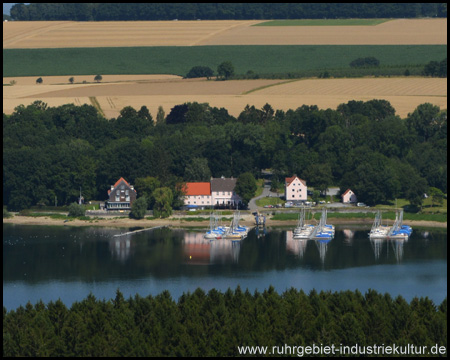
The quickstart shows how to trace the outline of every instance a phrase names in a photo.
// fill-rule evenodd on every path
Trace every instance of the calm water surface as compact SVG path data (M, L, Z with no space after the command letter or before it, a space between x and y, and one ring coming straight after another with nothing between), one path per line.
M334 239L327 243L313 241L293 240L291 230L272 230L263 235L252 230L247 238L240 242L225 240L204 240L202 231L160 229L121 236L127 230L92 227L58 227L3 225L3 305L9 310L30 302L34 304L42 299L46 303L60 298L68 306L83 299L90 293L101 299L112 299L119 288L126 298L138 293L142 296L158 294L167 288L175 300L185 292L193 292L198 286L207 291L213 288L223 291L237 288L262 291L272 284L279 293L293 287L309 292L311 289L336 291L357 289L363 293L370 288L394 296L401 295L409 301L415 296L427 296L438 304L447 296L447 231L438 229L415 230L407 242L381 241L376 243L369 241L367 228L339 228Z

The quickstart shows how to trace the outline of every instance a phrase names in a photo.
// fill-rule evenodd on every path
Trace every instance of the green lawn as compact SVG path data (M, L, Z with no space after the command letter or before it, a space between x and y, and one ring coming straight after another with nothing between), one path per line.
M255 193L254 197L257 197L261 195L263 191L264 185L264 179L258 179L257 182L257 189Z
M257 200L256 201L256 205L259 206L272 205L283 204L286 202L277 197L265 197Z
M276 20L259 23L252 26L372 26L380 24L388 21L391 19L300 19L298 20Z
M370 220L375 218L375 212L366 212L362 211L358 213L342 212L331 212L327 213L328 223L332 224L332 218L356 219L366 219ZM426 221L447 222L447 214L416 214L404 213L403 220L409 220L419 221L421 220ZM277 214L272 216L272 220L283 220L287 221L292 220L298 220L298 213L283 213L281 214ZM382 213L382 218L385 220L395 220L395 212L386 211ZM319 220L321 215L321 211L317 211L314 215L314 219Z
M447 199L444 199L442 205L432 204L432 197L427 197L429 198L424 199L421 212L424 214L429 213L447 213ZM405 199L398 199L393 201L392 201L387 204L377 205L374 208L382 210L384 209L386 210L398 208L403 208L407 207L410 203Z
M267 46L253 45L251 46L236 46L148 47L36 49L3 49L3 77L26 76L48 76L52 75L69 76L101 74L174 74L184 76L192 67L197 65L208 66L216 72L218 64L228 60L233 63L236 74L244 74L251 70L258 74L280 74L304 72L336 69L350 71L349 63L357 58L374 56L379 60L384 70L397 67L408 66L414 67L423 66L431 61L440 61L447 56L447 45L306 45L302 46L292 45L273 45Z

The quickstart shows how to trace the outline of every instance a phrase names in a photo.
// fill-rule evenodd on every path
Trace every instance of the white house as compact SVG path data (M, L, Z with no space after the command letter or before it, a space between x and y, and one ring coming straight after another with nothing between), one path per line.
M232 178L228 178L222 177L220 178L211 178L211 189L212 201L214 206L227 206L234 207L241 203L241 198L236 194L234 190L237 180L238 179Z
M285 193L286 201L307 201L307 190L306 181L294 175L295 176L285 178Z
M186 183L184 204L189 207L200 207L211 206L212 204L211 190L211 186L209 182L189 182Z
M342 198L342 202L345 203L355 203L357 202L357 198L353 191L351 189L347 189L341 196Z

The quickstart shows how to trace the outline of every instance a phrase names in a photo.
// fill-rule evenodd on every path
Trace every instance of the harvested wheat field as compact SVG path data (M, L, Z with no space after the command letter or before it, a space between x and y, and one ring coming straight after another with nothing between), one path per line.
M62 22L3 22L3 49L22 48L50 48L158 46L233 45L372 45L425 44L447 44L447 19L395 19L373 26L251 26L263 21L242 21L234 20L212 21L183 21L77 22L70 21Z
M119 47L142 46L192 46L236 27L248 27L261 21L245 21L226 20L222 21L119 21L97 22L30 22L3 22L3 48L40 48L85 47Z
M202 79L193 79L187 80L175 77L150 79L143 76L130 80L130 76L105 76L106 83L95 84L37 85L18 85L22 81L19 77L15 86L4 87L3 111L7 114L12 113L15 107L21 104L27 105L36 100L42 100L50 106L58 106L68 102L76 105L96 103L107 118L117 117L124 106L131 106L138 109L145 104L155 118L159 106L163 106L166 114L176 105L188 102L208 103L212 106L226 108L232 116L238 116L247 104L260 108L268 102L274 109L289 110L305 105L317 105L320 109L335 108L340 104L353 100L367 101L374 99L384 99L390 102L399 116L405 117L419 105L428 102L438 106L442 109L447 109L447 79L435 78L403 78L327 79L311 79L291 81L281 80L251 80L209 81Z

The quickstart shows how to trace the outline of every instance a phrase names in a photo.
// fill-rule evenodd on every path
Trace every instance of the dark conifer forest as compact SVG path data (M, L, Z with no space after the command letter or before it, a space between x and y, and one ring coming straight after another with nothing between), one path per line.
M3 356L240 356L245 346L268 346L267 354L273 350L273 346L283 349L285 345L291 346L334 345L338 347L387 345L427 347L429 352L433 346L447 347L447 299L440 304L435 304L427 298L415 298L409 303L400 296L396 298L370 290L365 294L349 291L336 293L312 291L308 294L292 288L279 295L271 286L265 291L251 293L238 288L234 290L228 289L225 294L213 289L206 293L201 288L192 293L185 293L176 302L167 291L155 296L143 297L139 295L125 299L118 289L114 300L100 300L91 295L68 308L60 300L48 303L27 304L9 312L3 309Z

